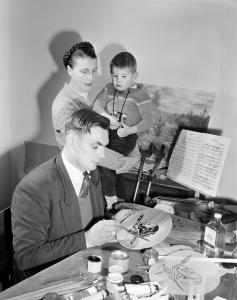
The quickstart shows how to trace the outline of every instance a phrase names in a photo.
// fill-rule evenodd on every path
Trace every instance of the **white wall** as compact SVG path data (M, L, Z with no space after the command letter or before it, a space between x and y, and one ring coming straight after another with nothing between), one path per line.
M237 186L234 179L235 170L237 166L235 155L237 148L237 138L234 132L236 122L234 118L237 107L236 75L237 69L237 60L236 56L237 40L236 24L237 12L236 1L210 0L122 0L118 1L112 0L43 0L39 1L27 0L10 0L10 64L11 142L13 150L13 173L17 175L21 172L24 161L23 144L25 140L33 140L44 143L55 143L51 123L50 109L53 98L66 80L66 73L59 61L65 50L75 42L82 40L87 40L92 42L101 58L101 67L97 84L101 84L109 80L108 63L114 54L125 49L134 53L138 61L139 81L153 84L198 89L214 92L218 95L211 122L211 126L222 129L224 135L232 137L232 144L217 194L237 199Z
M5 34L9 32L9 3L6 1L2 1L0 4L0 55L1 59L0 78L0 135L1 139L0 148L0 189L1 193L0 202L0 211L9 204L11 185L11 178L10 149L10 113L9 90L9 34Z
M220 6L219 32L220 36L220 59L219 63L220 75L220 79L217 90L218 95L215 107L214 106L213 115L210 124L213 127L222 129L222 135L227 136L231 138L231 146L227 158L219 186L218 193L220 195L230 197L237 200L237 187L235 178L237 167L237 135L236 131L237 127L237 81L237 25L237 1L224 1L225 5Z

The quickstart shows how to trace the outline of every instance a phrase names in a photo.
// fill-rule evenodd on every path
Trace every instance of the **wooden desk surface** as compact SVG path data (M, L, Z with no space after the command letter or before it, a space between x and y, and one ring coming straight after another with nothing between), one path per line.
M103 269L102 274L106 276L108 265L108 258L111 251L117 249L125 249L117 243L112 243L101 247L91 248L83 250L46 269L31 277L0 293L0 300L23 294L47 287L56 283L52 283L47 285L43 284L43 281L56 276L67 276L69 277L78 276L81 271L84 274L89 278L93 278L93 275L89 274L87 271L86 257L91 254L101 255L103 262ZM173 227L171 232L164 242L170 243L189 244L194 245L201 235L202 227L200 223L177 217L179 218L173 217ZM234 274L228 273L221 277L220 285L213 291L205 295L205 300L212 300L217 295L229 300L237 300L237 280ZM129 250L130 259L129 264L129 274L127 274L125 280L128 280L132 274L141 274L145 280L148 280L147 273L137 268L137 264L143 264L141 253L140 251ZM187 298L184 296L180 296L176 299L183 300Z
M107 275L108 271L108 261L109 255L113 250L120 249L125 249L117 243L111 243L100 247L90 248L81 251L46 269L36 274L6 290L0 293L0 298L1 300L27 293L53 285L62 282L51 283L46 285L42 282L57 277L72 277L79 276L80 272L84 274L89 279L95 279L96 275L88 273L87 268L87 256L93 254L101 256L103 261L102 270L102 275ZM129 260L129 272L126 276L127 280L132 274L138 274L142 276L147 282L149 276L142 270L138 270L137 264L143 264L143 262L140 251L129 251L129 255L132 259Z

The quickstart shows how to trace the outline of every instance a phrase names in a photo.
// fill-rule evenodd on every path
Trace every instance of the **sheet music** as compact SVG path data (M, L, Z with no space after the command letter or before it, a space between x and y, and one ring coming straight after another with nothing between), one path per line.
M203 133L185 130L182 130L174 149L171 157L167 174L169 178L190 188L201 193L211 196L216 196L217 189L230 143L230 138Z

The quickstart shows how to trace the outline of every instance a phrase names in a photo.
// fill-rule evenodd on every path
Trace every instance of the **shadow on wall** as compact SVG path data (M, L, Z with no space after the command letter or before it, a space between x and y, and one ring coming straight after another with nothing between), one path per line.
M49 42L48 47L56 66L56 71L51 74L47 80L43 83L36 96L38 102L40 121L40 127L39 132L35 137L31 139L31 142L37 142L47 144L56 145L51 119L51 108L54 98L67 80L67 73L63 64L62 59L67 50L75 43L81 42L81 37L77 32L70 30L65 30L54 35ZM12 173L5 179L0 180L0 189L3 186L4 191L7 190L2 200L0 200L0 208L5 208L10 205L11 201L12 193L16 185L24 175L25 161L25 146L24 144L25 140L23 140L21 145L19 145L11 149L0 157L0 168L1 174L5 174L5 170L12 170ZM8 166L3 166L7 153L10 153L11 158Z
M73 31L63 31L58 33L50 40L49 45L49 50L58 70L53 73L50 76L38 91L37 97L39 109L40 121L40 130L37 136L32 140L42 142L48 144L56 144L52 125L51 116L51 111L52 103L57 94L63 86L66 81L67 83L68 77L67 72L63 64L62 59L67 50L74 44L82 41L81 36L77 32Z
M11 181L9 192L11 194L16 185L25 173L26 163L27 160L27 165L30 169L36 165L40 160L41 163L44 157L43 152L47 157L51 152L51 148L56 145L56 141L52 124L51 109L53 101L58 93L69 79L67 72L63 64L62 58L67 51L73 44L81 42L82 38L78 32L71 30L65 30L55 34L49 41L48 48L56 67L56 71L49 75L48 79L45 80L38 91L36 96L38 101L40 124L39 132L30 140L26 140L22 141L22 144L10 150L12 158L12 174L10 177L9 182ZM113 56L124 49L120 44L111 44L104 48L99 55L101 55L101 75L98 76L98 81L101 87L96 83L99 89L110 80L109 64ZM36 154L32 157L33 154L26 153L25 142L29 147ZM49 150L45 150L45 148L41 154L38 152L42 151L42 147L49 145ZM34 143L39 147L40 151L36 151ZM91 40L90 42L94 45L96 50L96 46Z
M81 35L74 31L63 31L53 36L49 43L49 50L54 61L58 69L53 73L49 77L39 90L37 94L37 98L39 110L40 120L40 127L39 132L32 141L48 144L56 145L52 123L51 112L52 103L54 99L58 93L62 88L69 78L66 70L63 64L62 58L67 51L73 44L78 43L82 41ZM124 47L119 44L110 44L103 49L99 54L100 60L101 74L97 78L96 82L95 95L101 90L105 83L109 82L111 80L110 77L109 65L112 58L118 53L122 51L125 51ZM97 53L96 46L93 41L89 41L93 44Z

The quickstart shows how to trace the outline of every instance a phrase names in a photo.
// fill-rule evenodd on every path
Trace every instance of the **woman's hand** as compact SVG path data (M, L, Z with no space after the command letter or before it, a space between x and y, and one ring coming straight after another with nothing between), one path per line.
M117 133L119 137L125 137L136 132L134 130L133 127L130 127L124 124L122 124L121 123L120 128L117 129Z

